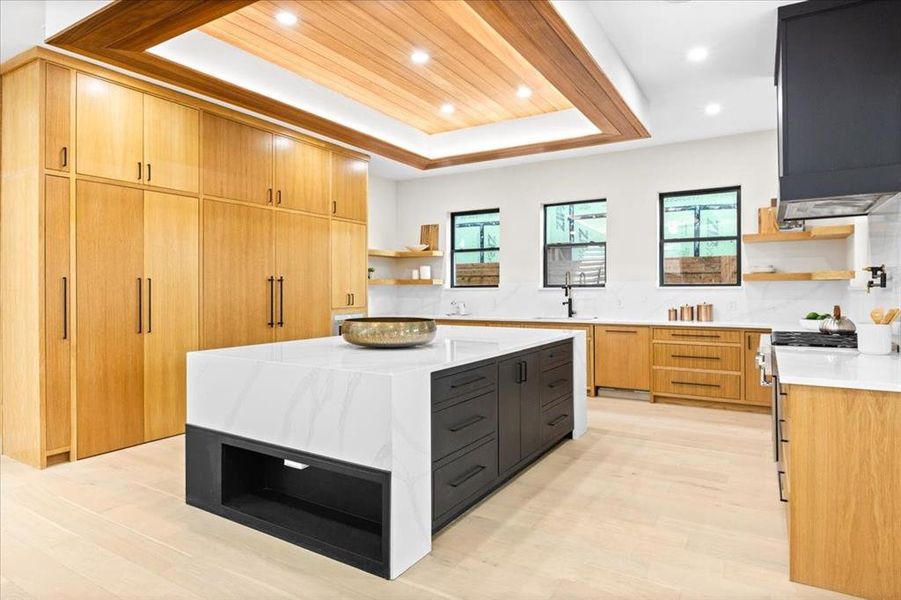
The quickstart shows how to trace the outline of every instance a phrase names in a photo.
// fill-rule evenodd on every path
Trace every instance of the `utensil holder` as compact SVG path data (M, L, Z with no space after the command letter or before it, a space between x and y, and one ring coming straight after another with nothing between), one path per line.
M857 333L858 351L863 354L876 355L883 355L891 353L892 347L892 334L891 325L875 324L859 324L857 327Z

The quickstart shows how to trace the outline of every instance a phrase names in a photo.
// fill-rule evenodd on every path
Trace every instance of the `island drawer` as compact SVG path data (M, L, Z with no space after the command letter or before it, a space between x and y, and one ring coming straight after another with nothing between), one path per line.
M546 406L565 395L572 395L573 385L572 379L573 375L573 368L571 363L567 363L542 372L540 379L540 398L542 406Z
M497 440L493 437L476 448L453 461L435 470L433 474L433 519L437 520L476 493L494 483L498 475L498 459Z
M478 440L496 432L497 428L498 404L496 391L492 390L473 398L462 401L434 413L432 417L432 461L440 459Z
M694 345L664 343L654 344L653 353L653 366L739 372L742 367L741 347L735 346Z
M690 342L697 343L716 343L741 344L741 331L737 330L714 329L705 327L686 327L682 328L653 328L653 340L658 341Z
M678 396L697 396L714 398L720 401L740 401L741 376L737 374L701 372L697 371L655 368L653 373L655 394L670 394Z
M574 427L573 412L573 399L571 395L552 406L542 411L541 420L541 442L544 447L551 445L568 433L572 431Z
M572 361L572 341L567 342L544 348L540 352L540 369L544 371Z
M497 379L497 366L494 361L477 367L456 372L448 375L442 375L434 377L432 383L432 403L437 404L449 399L473 392L483 388L495 386Z

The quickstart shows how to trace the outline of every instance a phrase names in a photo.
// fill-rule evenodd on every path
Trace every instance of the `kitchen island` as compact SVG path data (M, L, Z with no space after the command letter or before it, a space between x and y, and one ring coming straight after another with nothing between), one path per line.
M411 349L379 350L354 347L336 337L193 352L188 355L188 397L186 443L186 502L384 577L395 578L432 550L430 537L567 437L577 438L586 431L585 336L581 332L547 329L501 329L441 326L432 344Z

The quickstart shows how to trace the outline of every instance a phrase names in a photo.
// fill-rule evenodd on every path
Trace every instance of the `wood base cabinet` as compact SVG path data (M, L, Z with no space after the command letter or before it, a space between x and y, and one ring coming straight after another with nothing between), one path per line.
M635 390L650 390L650 331L648 327L636 326L610 326L604 325L594 327L595 361L595 385L602 387Z

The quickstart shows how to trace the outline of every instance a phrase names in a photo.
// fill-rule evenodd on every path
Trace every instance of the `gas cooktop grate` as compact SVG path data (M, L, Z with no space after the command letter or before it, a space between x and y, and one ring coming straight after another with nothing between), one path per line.
M778 346L815 347L838 348L857 348L857 333L846 334L813 332L802 332L776 331L771 334L771 345Z

